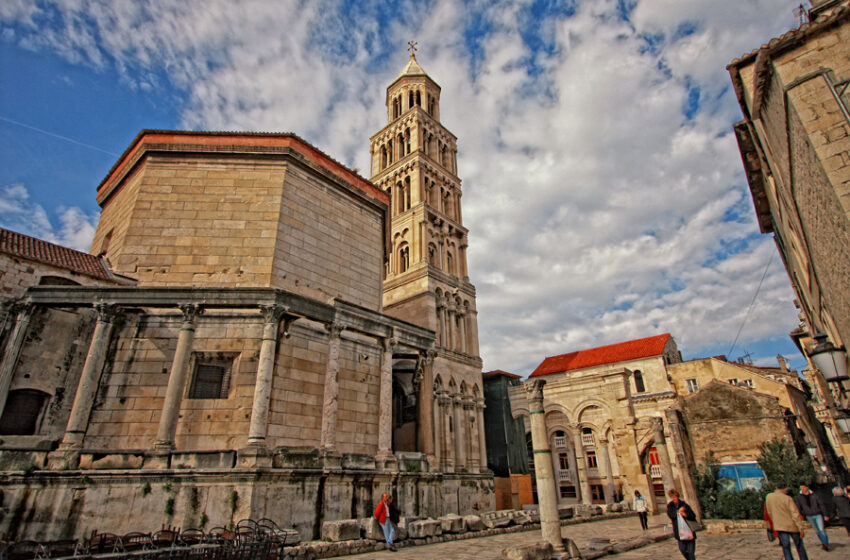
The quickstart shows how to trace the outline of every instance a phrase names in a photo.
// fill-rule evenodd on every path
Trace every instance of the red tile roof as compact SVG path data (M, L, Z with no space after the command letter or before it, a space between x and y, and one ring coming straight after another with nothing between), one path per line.
M0 253L12 255L65 269L92 277L109 280L111 277L105 268L103 262L99 257L45 241L6 229L0 228Z
M610 364L642 358L662 355L670 337L670 333L660 335L569 353L547 358L531 373L530 377L569 371L606 364Z

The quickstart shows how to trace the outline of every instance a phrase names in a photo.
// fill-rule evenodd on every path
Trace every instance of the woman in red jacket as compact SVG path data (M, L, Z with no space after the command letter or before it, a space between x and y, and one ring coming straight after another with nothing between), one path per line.
M393 524L390 518L390 503L392 499L388 495L387 493L383 493L381 500L375 509L374 516L380 525L384 534L388 550L395 551L397 550L393 544L394 530Z

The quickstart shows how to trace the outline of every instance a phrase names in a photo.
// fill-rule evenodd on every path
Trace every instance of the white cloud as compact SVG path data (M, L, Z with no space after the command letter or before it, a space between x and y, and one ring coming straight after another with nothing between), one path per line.
M42 205L32 200L26 187L20 184L13 184L0 188L0 227L8 229L82 251L88 251L94 234L97 216L87 216L79 207L58 208L58 220L61 225L57 232Z
M396 3L390 16L385 3L363 3L350 12L336 2L183 2L163 0L146 3L65 0L42 10L59 12L65 25L43 29L39 14L0 12L4 20L18 20L14 35L31 48L51 50L79 63L116 67L127 82L151 88L164 76L186 93L182 125L189 128L293 131L368 175L368 137L385 124L384 90L406 62L402 47L410 37L420 38L419 62L442 87L442 122L459 137L464 223L470 230L470 275L478 290L479 328L484 366L526 373L546 355L668 331L674 333L687 356L733 341L774 246L758 233L731 126L738 115L725 64L792 26L794 2L714 0L642 0L626 22L619 18L616 0L578 2L575 15L553 15L538 23L546 49L532 50L527 40L528 4L505 2L465 4L454 0ZM742 334L742 341L781 338L797 324L789 284L776 258ZM65 212L61 236L81 240L88 236L85 216ZM698 92L699 103L684 111Z

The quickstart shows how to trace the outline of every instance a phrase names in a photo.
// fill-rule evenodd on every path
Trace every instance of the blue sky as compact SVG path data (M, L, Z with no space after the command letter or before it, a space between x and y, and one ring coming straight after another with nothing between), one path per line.
M758 364L771 365L781 353L799 368L805 363L786 335L798 324L790 286L770 237L759 234L731 126L741 116L724 65L796 25L795 0L629 0L493 2L440 0L420 2L241 1L7 0L0 8L0 226L87 250L98 217L94 188L135 135L144 128L294 132L368 176L368 137L385 125L384 90L407 62L406 41L419 41L418 61L442 87L442 121L458 138L465 225L470 229L469 270L478 291L479 329L485 367L527 374L546 356L670 331L687 358L728 353L734 359L748 352Z

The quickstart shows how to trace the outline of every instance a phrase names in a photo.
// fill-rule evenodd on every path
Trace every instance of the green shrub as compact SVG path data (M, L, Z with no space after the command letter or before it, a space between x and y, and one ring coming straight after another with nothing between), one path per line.
M716 518L737 520L742 519L762 519L765 493L763 490L749 489L739 491L735 490L723 490L718 493L714 515Z

